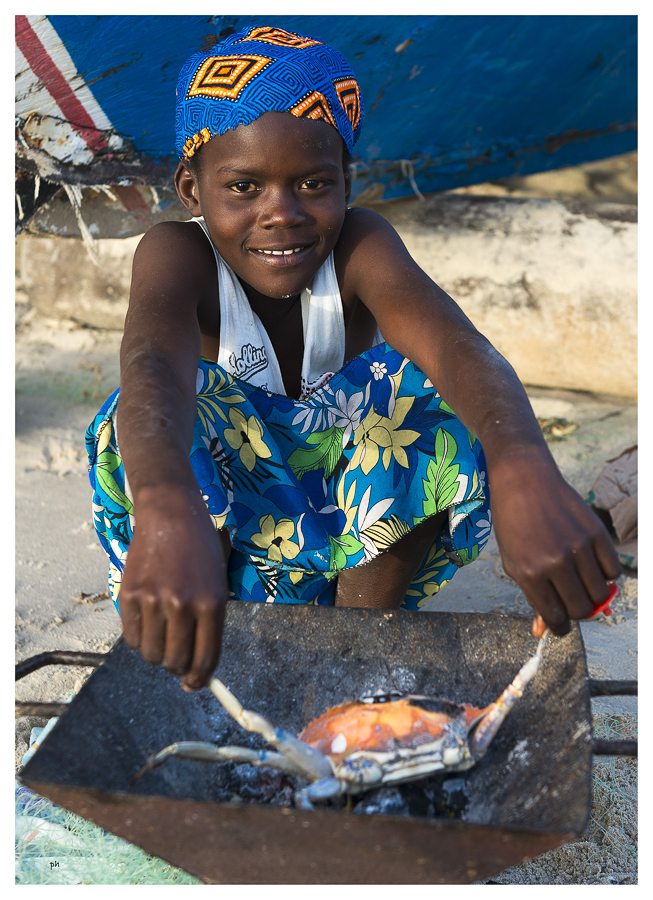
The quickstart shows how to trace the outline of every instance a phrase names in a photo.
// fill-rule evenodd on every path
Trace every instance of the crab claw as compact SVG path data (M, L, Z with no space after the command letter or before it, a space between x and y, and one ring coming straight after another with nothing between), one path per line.
M294 798L297 808L311 811L314 807L311 801L328 799L336 796L341 793L341 783L334 777L325 777L295 792Z
M536 653L526 662L512 682L503 692L497 700L487 708L484 714L472 723L472 735L470 741L470 750L475 760L482 758L513 705L522 695L525 687L538 671L549 630L547 627L539 642Z
M313 749L288 732L273 725L257 713L244 709L238 700L218 678L213 677L209 684L210 690L229 714L246 730L262 735L264 739L288 758L305 778L316 780L333 776L333 768L328 758L318 751Z

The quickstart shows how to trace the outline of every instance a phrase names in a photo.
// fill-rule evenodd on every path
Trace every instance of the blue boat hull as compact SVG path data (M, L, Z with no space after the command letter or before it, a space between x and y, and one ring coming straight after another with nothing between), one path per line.
M62 42L78 74L72 88L82 83L122 141L123 151L113 155L101 149L89 161L72 158L52 165L47 175L37 153L18 164L58 182L167 184L175 167L173 121L176 76L186 58L221 35L254 23L277 25L327 41L348 57L361 84L366 113L362 136L356 148L354 195L376 185L376 195L388 198L410 195L416 186L422 192L445 190L490 180L578 164L636 149L637 80L637 17L629 16L102 16L49 16L47 21ZM36 78L48 88L48 69L34 64Z

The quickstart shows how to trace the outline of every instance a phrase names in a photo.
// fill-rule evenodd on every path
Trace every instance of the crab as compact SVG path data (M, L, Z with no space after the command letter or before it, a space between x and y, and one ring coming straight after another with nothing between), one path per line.
M274 749L260 751L238 746L219 746L204 742L176 742L150 756L134 778L132 784L172 756L208 762L230 761L270 767L308 781L308 785L295 791L295 805L302 809L313 809L313 802L344 795L361 793L379 787L409 782L438 772L459 772L471 768L483 757L507 715L539 668L548 631L540 640L536 651L496 701L481 710L469 704L415 694L381 693L345 702L331 708L308 724L297 737L273 725L258 713L245 709L222 681L213 676L209 688L225 709L244 729L261 735Z

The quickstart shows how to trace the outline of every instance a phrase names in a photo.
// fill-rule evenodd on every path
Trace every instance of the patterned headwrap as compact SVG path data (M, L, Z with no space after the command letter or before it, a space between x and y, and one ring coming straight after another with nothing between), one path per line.
M268 26L250 26L244 30L225 39L206 52L195 53L184 65L178 78L175 123L176 139L175 148L180 159L190 159L203 143L240 125L248 125L267 111L289 112L298 117L324 120L338 130L351 154L362 128L363 108L360 90L352 69L342 55L319 40Z

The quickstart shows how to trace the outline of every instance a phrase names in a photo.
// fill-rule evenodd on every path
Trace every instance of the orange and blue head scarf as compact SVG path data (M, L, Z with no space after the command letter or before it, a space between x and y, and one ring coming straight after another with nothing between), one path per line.
M350 154L360 134L363 118L363 106L359 86L351 68L343 56L321 41L270 26L252 26L215 44L208 52L199 52L190 57L182 69L178 78L175 123L177 156L189 160L205 142L240 125L248 125L267 111L289 112L298 117L325 120L339 132Z

